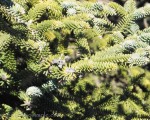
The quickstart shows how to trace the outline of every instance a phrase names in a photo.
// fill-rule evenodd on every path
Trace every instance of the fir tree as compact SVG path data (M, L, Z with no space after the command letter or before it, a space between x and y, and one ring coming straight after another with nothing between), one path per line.
M122 6L114 2L110 2L107 4L103 4L99 2L93 2L69 0L17 0L5 1L0 1L0 88L0 112L2 120L6 119L30 120L38 119L42 120L47 119L61 120L59 119L72 120L137 120L141 119L146 120L150 119L150 79L148 66L150 62L150 28L141 29L137 23L137 21L150 15L150 4L140 8L136 8L136 2L133 0L129 0ZM117 18L114 22L113 18Z

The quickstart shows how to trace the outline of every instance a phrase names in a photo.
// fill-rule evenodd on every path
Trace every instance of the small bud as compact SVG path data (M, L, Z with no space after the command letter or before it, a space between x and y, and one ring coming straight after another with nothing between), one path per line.
M71 58L70 56L65 56L65 61L68 62L72 59Z
M27 87L26 93L29 97L33 98L38 97L40 97L42 94L41 90L37 87L36 86L32 86L28 88Z
M75 69L71 68L67 68L66 71L68 73L74 73L75 71Z
M67 11L68 16L69 15L73 15L76 14L76 10L73 8L69 8Z
M2 74L1 77L2 80L7 80L7 75L6 74Z

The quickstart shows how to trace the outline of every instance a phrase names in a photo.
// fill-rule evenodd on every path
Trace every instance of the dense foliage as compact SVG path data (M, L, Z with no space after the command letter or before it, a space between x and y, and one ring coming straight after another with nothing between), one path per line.
M45 120L58 120L62 119L69 120L146 120L150 119L150 74L149 70L150 56L150 27L142 29L139 26L138 21L150 15L150 5L148 4L143 7L137 8L135 0L127 0L123 7L115 2L104 3L100 2L93 2L69 0L1 0L0 3L0 91L0 116L2 120Z

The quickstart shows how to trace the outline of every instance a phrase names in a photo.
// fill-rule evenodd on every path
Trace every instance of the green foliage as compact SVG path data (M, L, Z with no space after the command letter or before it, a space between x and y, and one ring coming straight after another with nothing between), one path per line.
M129 0L122 6L114 2L110 2L107 4L103 4L99 2L94 2L67 0L11 0L9 7L7 2L0 2L0 91L0 116L2 120L15 120L13 119L22 120L38 119L41 120L45 119L88 120L95 120L99 119L106 120L119 120L150 119L150 74L149 70L150 56L150 28L145 28L141 30L136 21L150 15L149 10L150 6L148 3L145 7L137 8L134 0ZM6 96L8 100L4 100Z

